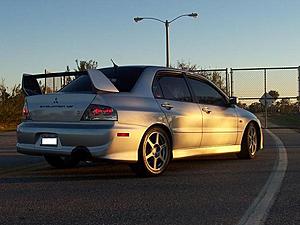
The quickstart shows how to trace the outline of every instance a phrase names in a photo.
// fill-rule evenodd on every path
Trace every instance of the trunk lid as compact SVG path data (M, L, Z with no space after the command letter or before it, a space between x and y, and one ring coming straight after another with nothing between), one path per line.
M65 73L34 75L24 74L22 83L24 92L27 95L26 100L30 115L30 119L33 121L50 122L79 122L81 119L85 111L93 101L98 94L97 103L105 103L100 95L106 93L118 93L119 91L109 79L99 70L89 70L86 72L82 72L82 74L76 73ZM78 77L58 92L50 94L43 94L37 80L39 78L67 76L71 74L79 76Z
M36 95L27 97L26 100L30 114L31 120L35 121L56 122L76 122L80 121L85 111L94 99L96 95L91 93L89 94L65 93L53 93L55 94L40 95Z

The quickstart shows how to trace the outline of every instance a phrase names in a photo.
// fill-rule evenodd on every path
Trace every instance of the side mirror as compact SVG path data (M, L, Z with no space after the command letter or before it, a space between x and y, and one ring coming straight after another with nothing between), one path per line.
M237 105L238 103L238 98L236 97L230 97L229 100L229 104L232 105Z

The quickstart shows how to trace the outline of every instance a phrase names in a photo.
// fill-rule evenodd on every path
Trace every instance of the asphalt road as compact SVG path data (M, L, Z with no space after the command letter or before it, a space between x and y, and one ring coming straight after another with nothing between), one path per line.
M156 178L137 178L129 169L126 164L102 162L96 163L84 163L78 168L65 170L53 169L46 164L42 158L20 155L15 152L15 133L0 133L0 224L145 224L238 224L254 200L258 196L274 169L274 165L278 162L278 148L274 139L269 134L265 133L265 149L257 154L255 160L239 160L233 155L206 157L200 157L196 159L173 161L164 175ZM265 224L300 224L300 133L288 130L272 130L283 142L288 154L288 166L279 192L270 211L266 215Z

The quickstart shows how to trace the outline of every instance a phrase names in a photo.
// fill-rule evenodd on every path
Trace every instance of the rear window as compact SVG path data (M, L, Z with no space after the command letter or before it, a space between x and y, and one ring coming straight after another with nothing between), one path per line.
M143 71L145 67L120 67L116 69L112 68L108 68L100 69L101 72L105 74L120 92L130 92L131 90L134 86Z
M59 91L64 92L74 92L79 93L77 92L84 93L90 93L94 92L93 89L93 87L90 79L89 76L85 75L81 75L76 79L71 82L66 86Z
M120 92L130 92L134 86L143 71L145 67L122 67L114 68L110 67L112 68L104 68L99 70L115 85L115 86L119 91ZM85 92L89 93L93 92L93 87L91 81L88 76L84 75L82 75L60 90L62 92Z

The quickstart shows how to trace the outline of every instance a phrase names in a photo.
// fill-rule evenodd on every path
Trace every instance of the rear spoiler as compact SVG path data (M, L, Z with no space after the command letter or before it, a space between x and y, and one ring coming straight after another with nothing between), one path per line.
M26 96L37 95L42 95L43 93L39 84L38 79L54 78L59 77L63 77L65 82L65 77L75 76L76 79L80 76L84 75L88 75L90 78L93 85L96 90L107 92L119 92L117 88L114 85L101 71L96 69L80 72L64 72L58 73L38 74L34 75L30 74L23 74L22 81L22 89Z

